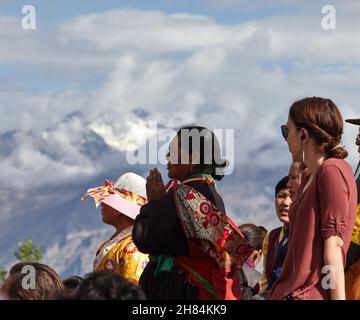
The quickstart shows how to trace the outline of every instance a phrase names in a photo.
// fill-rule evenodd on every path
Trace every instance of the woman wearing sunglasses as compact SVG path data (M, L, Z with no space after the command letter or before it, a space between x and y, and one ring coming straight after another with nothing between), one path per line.
M350 165L343 159L347 157L347 152L340 144L343 131L343 120L340 112L336 106L331 100L317 97L312 97L296 101L290 108L287 126L282 126L282 132L294 161L303 161L307 168L304 172L302 183L290 210L289 217L290 221L289 230L288 251L279 280L275 284L268 297L273 300L286 299L310 299L314 300L345 299L344 269L346 253L349 246L355 221L357 198L356 185Z

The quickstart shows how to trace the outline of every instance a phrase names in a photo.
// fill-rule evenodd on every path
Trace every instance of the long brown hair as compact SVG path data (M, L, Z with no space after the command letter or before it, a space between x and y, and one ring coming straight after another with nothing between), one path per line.
M326 98L316 97L309 97L297 101L293 103L290 109L289 116L297 128L303 128L307 130L309 134L315 141L327 158L336 158L343 159L347 157L348 153L343 147L339 146L343 132L343 119L339 110L332 100Z
M51 300L56 299L58 294L65 288L58 274L53 269L46 265L40 263L28 262L20 262L13 266L9 272L9 276L8 277L3 285L2 290L13 300ZM25 276L22 272L23 267L30 265L36 269L36 289L24 289L22 285L22 281Z

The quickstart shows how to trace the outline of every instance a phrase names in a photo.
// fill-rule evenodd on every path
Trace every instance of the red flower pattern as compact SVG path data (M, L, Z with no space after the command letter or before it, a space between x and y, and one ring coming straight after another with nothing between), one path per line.
M199 207L202 214L207 215L211 213L212 212L211 207L207 202L202 202Z

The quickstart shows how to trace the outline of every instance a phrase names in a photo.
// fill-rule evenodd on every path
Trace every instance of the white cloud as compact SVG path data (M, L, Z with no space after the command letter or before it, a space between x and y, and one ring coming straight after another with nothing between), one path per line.
M154 11L145 12L141 10L112 10L101 14L95 14L79 17L69 22L62 27L62 41L66 44L80 42L92 45L96 48L102 50L134 50L149 54L165 52L173 52L185 50L194 50L233 43L237 44L241 43L250 36L254 31L253 27L238 28L226 27L218 24L206 17L193 16L188 14L181 14L167 15L162 12Z

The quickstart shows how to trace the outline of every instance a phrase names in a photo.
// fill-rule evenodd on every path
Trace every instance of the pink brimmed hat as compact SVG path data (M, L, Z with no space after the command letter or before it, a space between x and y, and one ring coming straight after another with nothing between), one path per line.
M101 203L105 203L121 213L133 219L139 214L141 206L147 203L146 194L146 180L142 177L134 173L130 172L120 176L116 183L106 180L104 185L96 188L89 189L85 195L80 200L84 200L89 196L93 198L97 208Z

